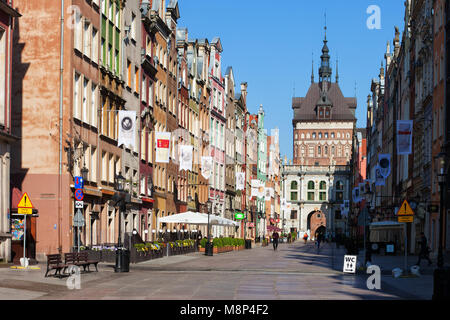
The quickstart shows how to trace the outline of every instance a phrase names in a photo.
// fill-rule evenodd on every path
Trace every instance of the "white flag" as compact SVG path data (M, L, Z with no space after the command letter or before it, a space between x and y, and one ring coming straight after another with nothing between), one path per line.
M119 116L118 144L119 148L122 144L126 147L134 151L136 138L135 133L136 115L136 111L131 111L119 110Z
M264 183L262 183L262 181L255 179L251 181L251 197L264 198L264 194L265 188Z
M170 145L171 133L169 132L155 132L156 152L155 161L158 163L169 163L169 157Z
M273 196L274 198L274 189L272 188L266 187L265 190L265 199L266 201L270 201Z
M201 172L202 176L206 179L209 179L212 173L213 161L212 157L208 156L203 156L201 159Z
M412 139L413 121L411 120L397 120L397 154L402 155L407 155L411 154L412 150Z
M390 154L379 154L379 160L378 165L380 169L380 173L383 178L387 178L389 176L390 172L390 166L391 168L390 159Z
M245 186L245 173L243 172L236 172L236 190L244 190Z
M381 170L378 164L375 168L375 186L384 186L385 184L385 179L381 174Z
M189 145L181 145L179 146L180 150L179 159L180 164L179 166L179 170L187 170L192 171L193 153L193 146Z

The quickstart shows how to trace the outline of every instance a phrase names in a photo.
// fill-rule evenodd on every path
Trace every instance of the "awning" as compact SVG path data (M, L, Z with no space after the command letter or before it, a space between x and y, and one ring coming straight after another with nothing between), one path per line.
M394 228L403 227L403 224L395 221L380 221L376 222L372 222L369 226L372 228Z
M200 225L208 225L208 214L201 213L197 212L188 211L183 213L173 215L160 218L158 222L165 223L180 223ZM228 219L213 215L209 215L209 222L211 225L230 226L239 226L239 223Z

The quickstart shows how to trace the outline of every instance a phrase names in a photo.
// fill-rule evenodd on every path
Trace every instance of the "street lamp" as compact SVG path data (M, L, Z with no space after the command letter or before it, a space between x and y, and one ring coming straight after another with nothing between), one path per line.
M207 202L208 214L207 235L207 240L205 248L205 255L208 256L213 256L213 249L212 245L210 241L210 215L212 208L212 202L209 198Z
M440 190L440 204L439 227L439 237L438 256L437 267L434 271L434 275L433 300L449 299L450 293L450 288L449 284L450 276L450 270L444 268L444 261L442 243L443 243L444 225L443 221L444 211L444 202L446 181L447 169L447 162L446 164L447 157L446 153L440 152L435 158L436 163L436 167L438 170L438 179Z
M87 181L88 177L89 170L84 165L83 168L81 170L81 176L83 180L83 181Z
M121 172L118 173L120 174L115 176L115 186L116 192L113 199L115 200L119 208L119 222L118 243L116 253L116 257L115 272L128 272L128 266L129 261L125 261L124 251L122 247L121 236L121 220L122 212L125 207L125 203L126 196L124 192L125 182L126 179L121 175Z

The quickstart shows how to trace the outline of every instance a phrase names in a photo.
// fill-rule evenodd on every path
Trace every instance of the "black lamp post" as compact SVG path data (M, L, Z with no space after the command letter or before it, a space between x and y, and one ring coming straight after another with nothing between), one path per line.
M116 253L116 257L115 272L128 272L128 265L125 260L124 251L122 247L121 236L121 218L122 212L125 206L125 196L124 192L125 182L126 179L121 175L121 172L118 173L120 174L115 176L115 188L117 192L114 196L114 198L117 202L119 209L119 220L118 243Z
M443 220L444 212L444 202L447 170L446 165L446 161L447 155L442 152L435 157L436 163L436 167L439 171L438 172L438 179L440 190L440 204L439 227L439 237L438 256L437 267L434 271L434 275L433 300L450 299L450 270L444 268L444 261L442 243L443 243L444 225Z
M208 215L207 234L207 240L205 248L205 255L208 256L213 256L213 247L211 242L210 241L210 215L212 208L212 202L210 199L207 201Z

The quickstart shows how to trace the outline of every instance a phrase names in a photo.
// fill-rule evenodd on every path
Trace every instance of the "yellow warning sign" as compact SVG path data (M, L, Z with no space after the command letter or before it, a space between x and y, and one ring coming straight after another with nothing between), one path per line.
M414 216L410 215L402 215L398 216L398 222L401 223L412 223L414 220Z
M404 201L401 206L397 212L398 217L399 216L410 215L414 215L414 212L407 201L408 200L404 200Z
M34 208L30 199L26 192L24 193L17 206L19 208Z

